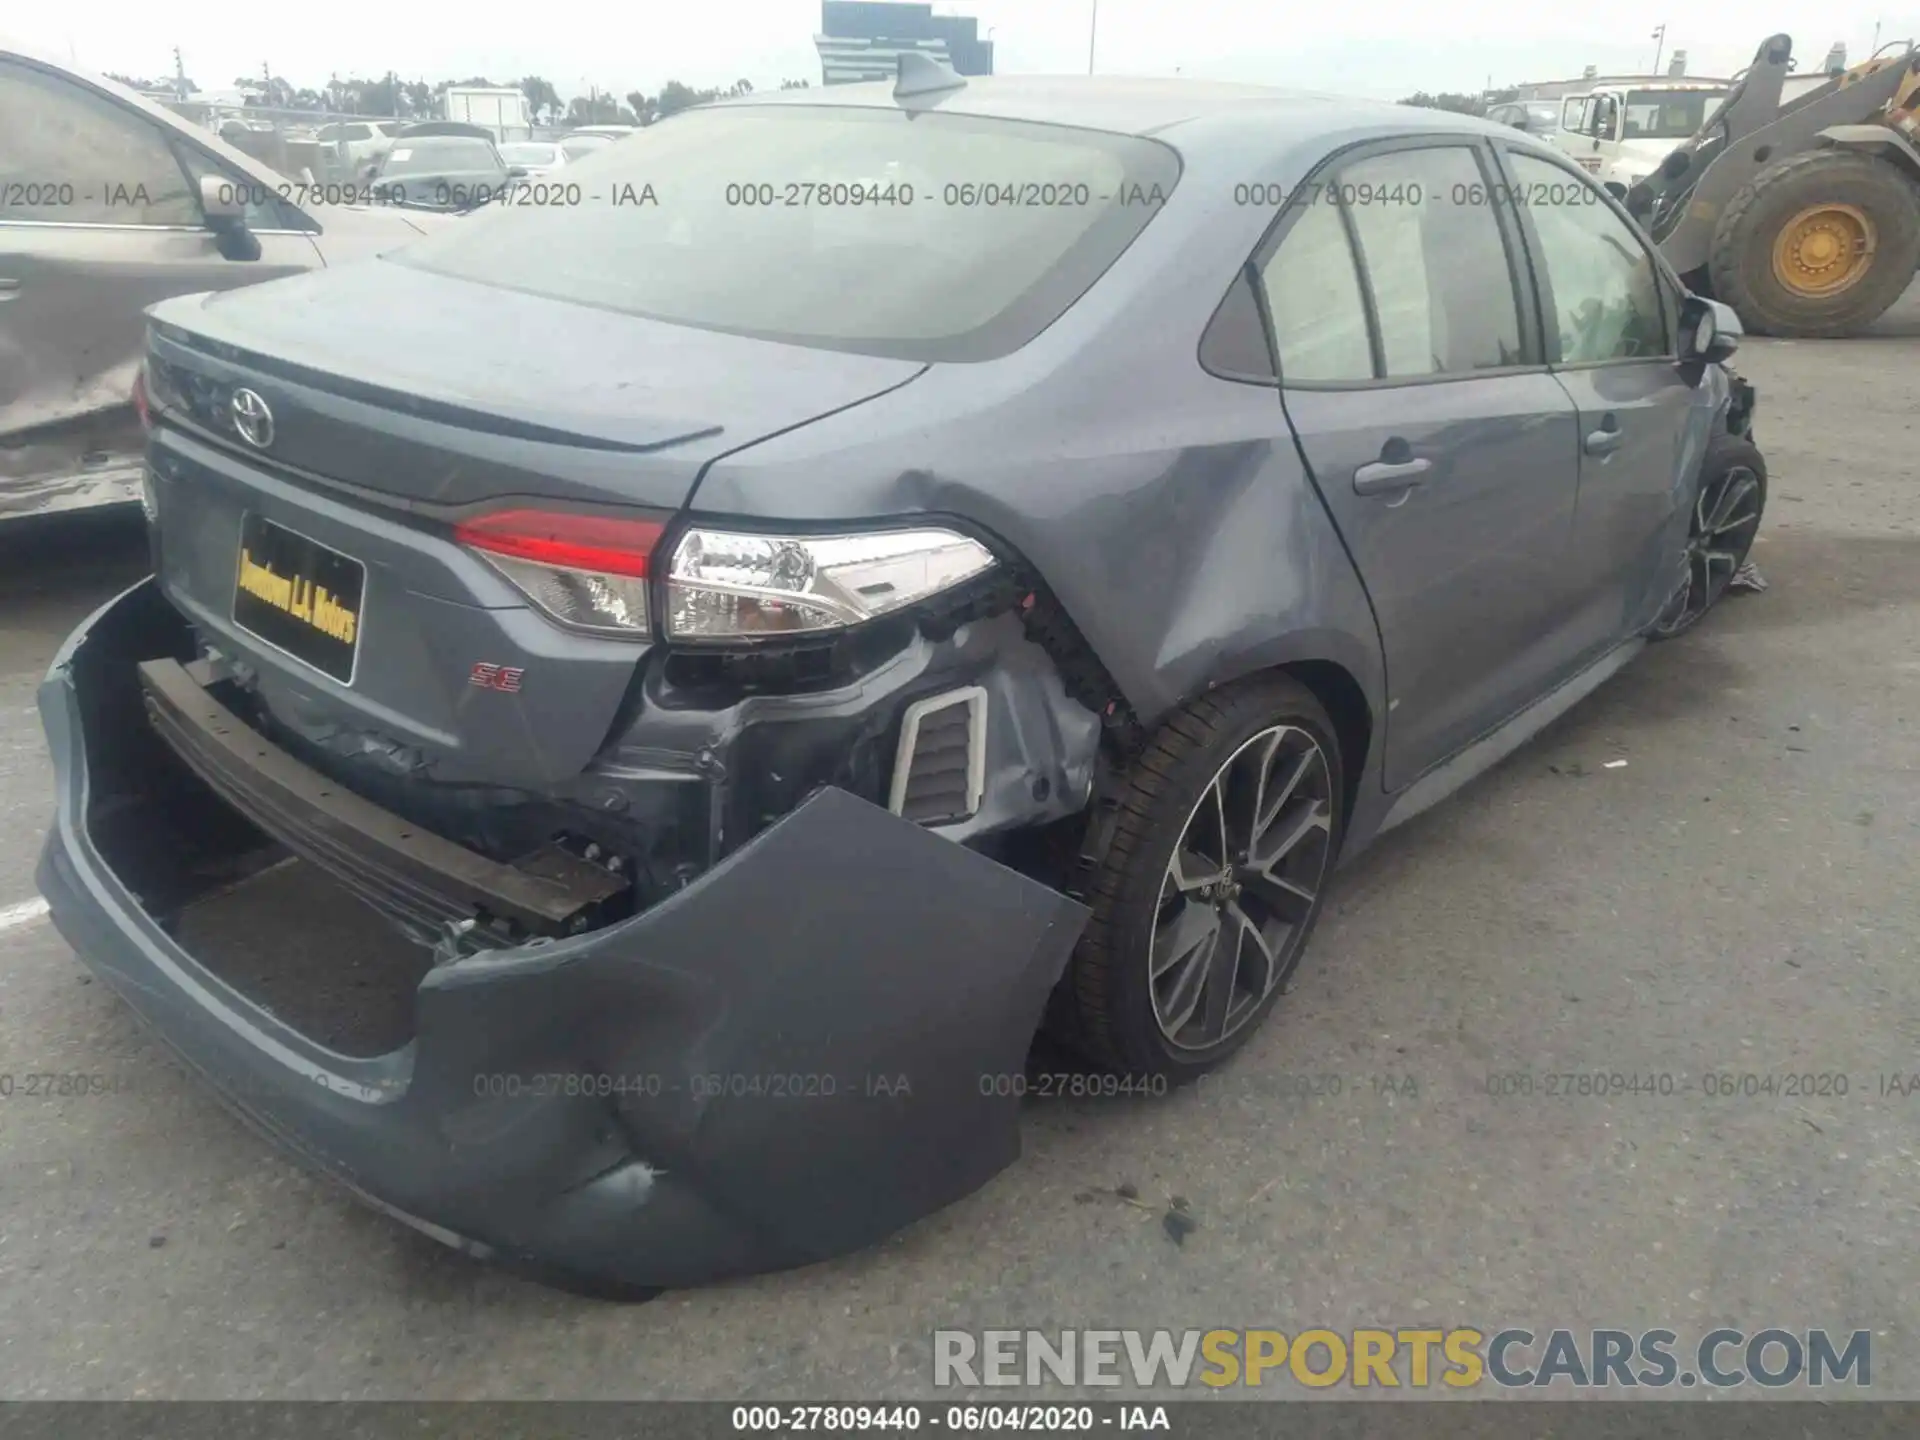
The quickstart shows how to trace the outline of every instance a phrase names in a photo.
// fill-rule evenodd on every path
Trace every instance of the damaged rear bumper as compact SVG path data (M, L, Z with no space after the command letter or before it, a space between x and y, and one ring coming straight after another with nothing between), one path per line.
M1083 908L1053 890L840 790L824 789L682 890L637 916L588 935L495 950L431 969L416 994L414 1039L399 1051L358 1060L323 1047L264 1009L189 954L103 852L129 853L126 755L163 754L146 727L136 665L168 655L158 593L145 581L91 616L58 656L38 697L57 773L58 813L38 873L55 922L82 958L237 1108L285 1146L380 1207L453 1246L559 1278L625 1286L680 1286L809 1263L865 1246L976 1189L1019 1155L1017 1103L993 1077L1020 1070L1040 1013L1086 918Z

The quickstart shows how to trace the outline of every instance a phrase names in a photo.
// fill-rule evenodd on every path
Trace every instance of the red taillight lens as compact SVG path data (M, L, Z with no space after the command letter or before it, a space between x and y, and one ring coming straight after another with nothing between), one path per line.
M143 363L136 373L131 394L132 402L143 430L151 428L151 410L147 388L145 367Z
M568 627L638 639L650 633L647 589L650 557L664 530L663 521L518 509L494 512L455 525L456 540L475 551L547 616Z
M478 551L552 567L645 579L650 557L664 530L662 522L527 510L499 511L455 525L456 540Z

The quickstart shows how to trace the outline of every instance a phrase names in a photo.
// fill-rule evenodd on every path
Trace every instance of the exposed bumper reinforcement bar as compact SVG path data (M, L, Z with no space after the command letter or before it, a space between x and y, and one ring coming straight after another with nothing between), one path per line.
M138 669L150 721L172 749L222 798L291 851L323 869L374 906L431 931L472 918L476 911L512 920L537 935L563 936L577 918L625 889L625 880L585 863L564 879L535 875L498 862L421 828L359 797L273 745L215 699L174 659L141 662Z

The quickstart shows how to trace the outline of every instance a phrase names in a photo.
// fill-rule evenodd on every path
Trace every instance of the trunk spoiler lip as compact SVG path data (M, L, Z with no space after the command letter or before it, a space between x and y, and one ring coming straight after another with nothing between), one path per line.
M456 399L391 388L246 347L205 332L192 331L149 314L149 347L165 359L165 346L260 371L264 375L360 403L430 421L505 438L626 454L658 453L722 435L725 426L606 414L590 417L597 434L549 423L562 417L550 409L535 410L504 406L475 407ZM582 415L577 423L589 423Z

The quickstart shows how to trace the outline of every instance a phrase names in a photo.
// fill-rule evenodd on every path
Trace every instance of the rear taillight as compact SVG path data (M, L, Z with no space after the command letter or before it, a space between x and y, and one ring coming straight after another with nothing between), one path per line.
M143 430L150 429L152 424L151 410L146 381L146 369L144 363L136 371L131 393L132 402Z
M650 631L647 597L650 558L665 528L662 521L518 509L495 512L456 524L455 539L477 553L550 618L571 628L635 638L645 637Z

